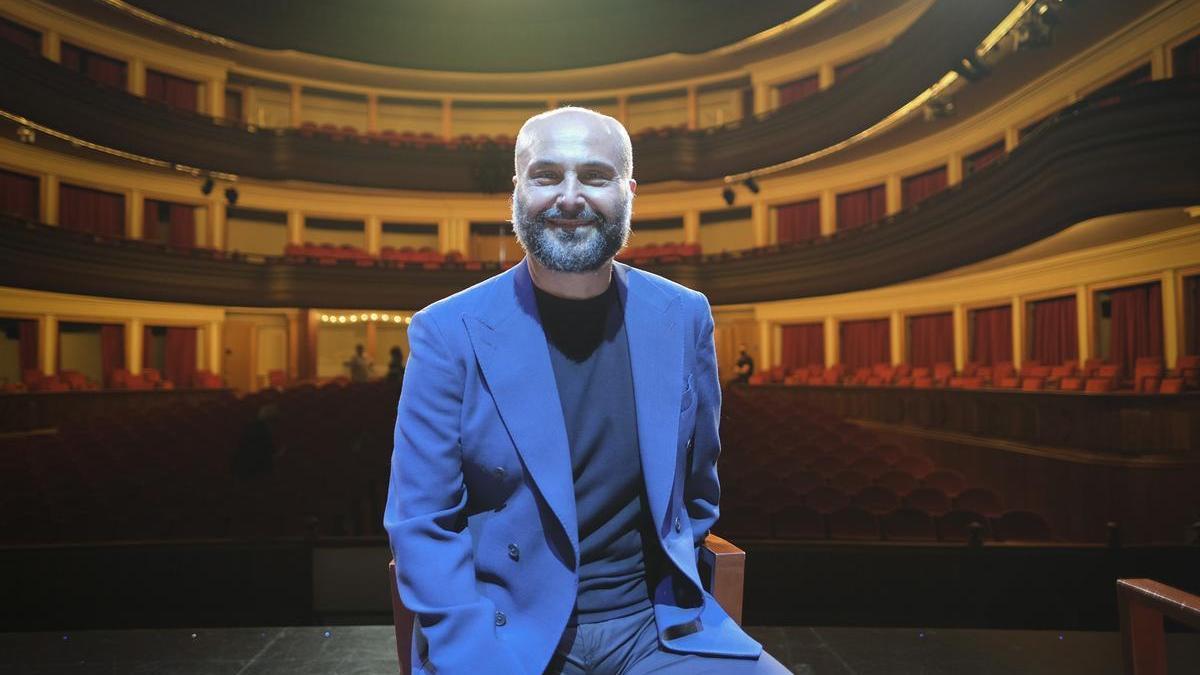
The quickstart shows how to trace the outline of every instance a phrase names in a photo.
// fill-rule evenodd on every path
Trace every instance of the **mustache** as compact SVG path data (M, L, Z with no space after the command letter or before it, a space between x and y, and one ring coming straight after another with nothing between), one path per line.
M598 224L604 223L605 219L593 209L589 206L585 205L583 209L574 213L568 214L556 206L553 206L539 213L535 217L539 224L545 225L548 220L574 220L589 221Z

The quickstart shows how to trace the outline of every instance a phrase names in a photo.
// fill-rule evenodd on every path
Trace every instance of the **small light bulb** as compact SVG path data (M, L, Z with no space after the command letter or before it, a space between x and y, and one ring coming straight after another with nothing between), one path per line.
M379 319L379 315L376 313L371 313L370 316L370 320L372 321L376 321Z

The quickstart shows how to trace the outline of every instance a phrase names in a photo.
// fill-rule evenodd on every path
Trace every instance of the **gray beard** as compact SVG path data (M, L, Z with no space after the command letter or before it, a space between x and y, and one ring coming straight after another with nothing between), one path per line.
M527 254L549 269L562 272L576 273L594 271L616 255L626 245L630 232L630 199L623 200L612 220L607 220L589 207L571 219L591 221L591 225L567 229L554 228L547 223L551 219L566 219L556 206L535 215L528 214L524 201L515 189L512 200L512 221L517 239Z

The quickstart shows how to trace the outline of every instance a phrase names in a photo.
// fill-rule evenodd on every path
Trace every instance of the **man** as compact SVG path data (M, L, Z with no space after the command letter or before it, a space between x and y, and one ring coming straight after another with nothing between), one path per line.
M736 383L747 384L754 373L755 364L753 359L748 353L745 344L738 344L739 356L736 362Z
M358 343L355 347L355 355L342 364L349 369L351 382L368 382L374 367L373 361L365 353L364 346Z
M718 515L719 394L709 306L702 294L612 261L628 237L634 182L629 136L614 119L580 108L563 108L532 117L517 134L512 221L527 258L506 272L417 312L409 328L410 354L398 411L389 495L384 521L396 557L398 583L404 604L416 614L412 655L415 672L445 675L571 673L788 673L737 626L701 587L696 567L698 549Z

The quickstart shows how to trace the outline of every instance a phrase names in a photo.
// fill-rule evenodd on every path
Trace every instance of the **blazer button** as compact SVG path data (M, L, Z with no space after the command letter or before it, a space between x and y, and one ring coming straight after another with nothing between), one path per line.
M501 611L496 611L495 616L495 626L502 626L506 625L507 621L506 615Z
M503 466L497 466L493 471L494 475L498 478L503 478L506 472Z
M509 543L508 548L508 553L510 558L514 561L518 561L520 557L520 552L518 547L514 544Z
M687 443L687 449L691 450L694 446L694 439L690 437Z
M676 517L673 524L674 529L677 533L681 532L681 522L679 518L680 517Z

